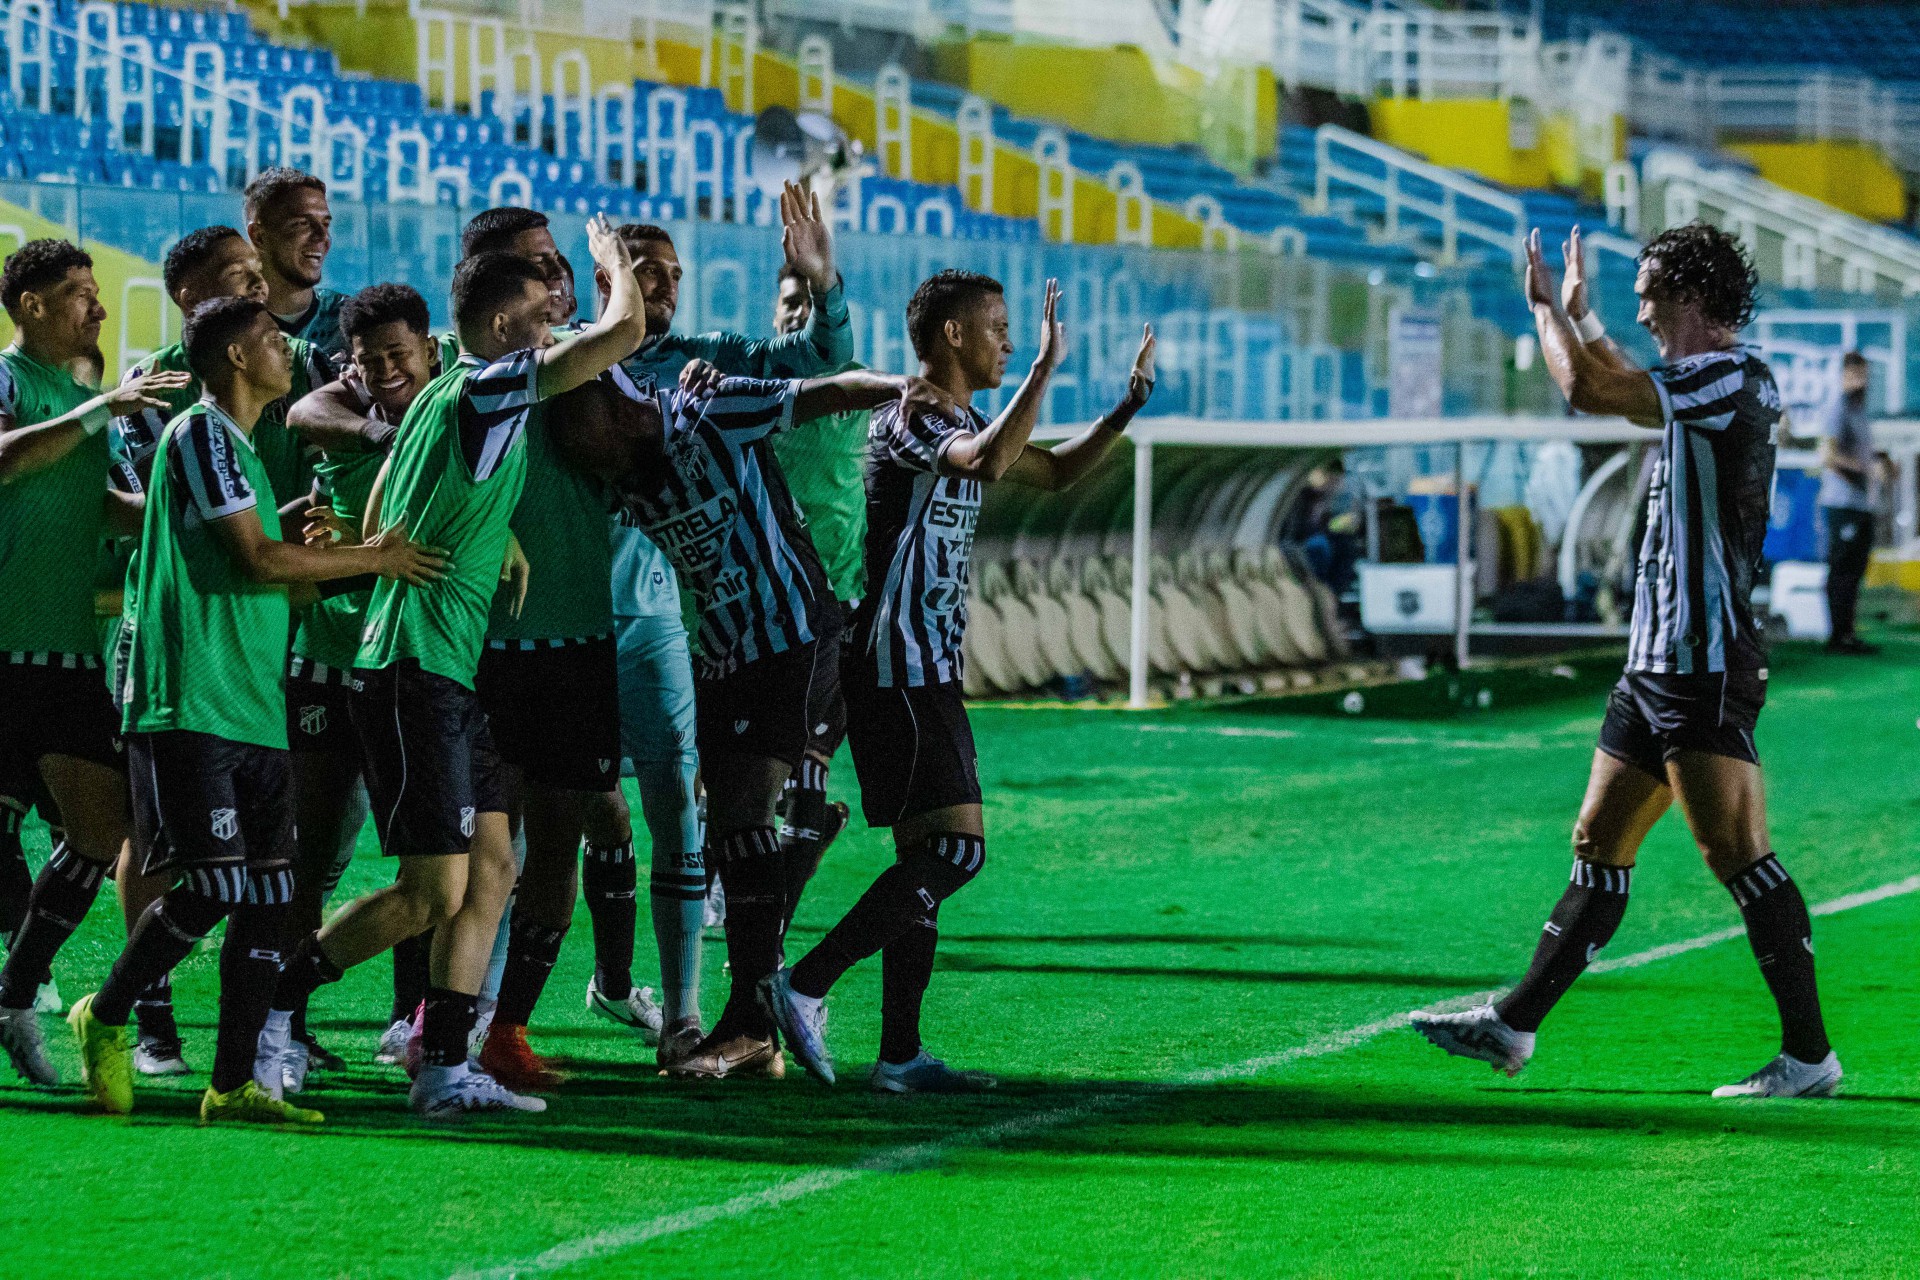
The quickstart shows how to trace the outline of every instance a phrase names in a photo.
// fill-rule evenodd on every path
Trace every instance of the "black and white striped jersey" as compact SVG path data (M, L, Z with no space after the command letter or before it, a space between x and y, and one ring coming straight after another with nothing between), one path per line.
M1664 422L1662 452L1654 471L1636 581L1627 670L1673 675L1761 669L1766 663L1766 647L1751 604L1767 529L1782 399L1770 370L1754 349L1745 346L1693 356L1649 371L1659 396Z
M868 432L866 572L867 591L854 626L857 651L873 664L880 688L913 687L959 681L963 675L962 642L966 624L971 551L983 490L979 480L938 474L939 458L953 439L986 429L987 421L971 407L964 425L926 413L903 419L896 401L873 411Z
M698 608L701 675L712 680L760 659L792 650L815 639L814 611L833 596L768 440L791 425L798 382L727 378L710 397L695 397L670 386L652 390L664 424L664 456L657 467L644 467L619 485L620 504L640 530L665 554ZM622 370L614 370L615 385L635 399L645 395Z

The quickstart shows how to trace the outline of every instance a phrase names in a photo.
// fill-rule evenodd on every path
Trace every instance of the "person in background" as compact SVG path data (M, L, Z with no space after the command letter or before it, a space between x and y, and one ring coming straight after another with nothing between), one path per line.
M1831 624L1828 652L1866 657L1878 653L1878 647L1861 640L1854 631L1859 590L1871 556L1874 528L1871 488L1875 457L1867 405L1869 366L1864 354L1851 350L1842 359L1841 392L1822 417L1819 448L1823 468L1818 498L1826 532L1827 598Z
M1298 542L1311 569L1337 596L1353 587L1360 550L1353 499L1346 487L1343 459L1336 457L1312 468L1288 519L1283 539Z

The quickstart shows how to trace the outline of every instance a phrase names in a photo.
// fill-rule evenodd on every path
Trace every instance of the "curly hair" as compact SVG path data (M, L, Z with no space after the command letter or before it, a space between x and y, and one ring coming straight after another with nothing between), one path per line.
M387 324L399 322L415 335L425 336L430 333L431 325L428 305L418 291L403 283L381 283L364 288L347 299L341 308L339 320L342 339L350 344L354 337L363 336Z
M229 225L212 225L189 232L173 245L165 256L162 272L164 287L170 297L192 280L211 258L213 251L230 239L241 239L241 233Z
M1690 302L1698 306L1706 319L1733 332L1750 324L1757 306L1758 276L1751 255L1735 236L1709 223L1698 221L1664 231L1646 244L1637 259L1649 276L1645 293L1658 299Z
M88 253L71 242L57 239L37 239L25 243L5 260L4 270L0 270L0 304L10 316L16 316L21 294L42 291L59 284L71 269L91 269L94 262Z

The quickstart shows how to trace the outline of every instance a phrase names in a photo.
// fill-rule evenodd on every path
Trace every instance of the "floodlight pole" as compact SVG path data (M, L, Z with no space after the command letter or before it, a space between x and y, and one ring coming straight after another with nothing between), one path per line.
M1148 705L1148 644L1152 515L1152 445L1147 432L1136 427L1133 441L1134 463L1133 530L1131 572L1129 671L1129 707L1144 710Z
M1466 456L1467 442L1463 437L1456 444L1455 486L1456 508L1456 603L1455 652L1457 669L1466 670L1470 661L1470 632L1473 598L1469 569L1470 541L1475 521L1470 514L1466 478Z

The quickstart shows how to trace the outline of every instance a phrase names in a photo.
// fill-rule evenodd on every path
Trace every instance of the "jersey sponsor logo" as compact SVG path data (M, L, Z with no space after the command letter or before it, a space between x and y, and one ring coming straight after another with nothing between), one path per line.
M948 539L966 539L972 536L978 517L978 505L971 503L934 498L930 503L926 513L925 522L930 536Z
M324 732L327 726L327 708L323 705L307 705L300 709L299 725L302 732L309 736L317 736Z
M748 576L744 568L736 566L715 575L709 593L709 607L734 601L748 595L750 589ZM773 622L778 625L785 620L776 617Z
M460 831L463 837L472 837L475 828L476 810L472 805L460 808Z
M922 594L922 604L932 614L945 615L957 612L965 598L965 585L952 579L946 579L932 584Z
M732 494L720 494L697 507L658 524L649 530L655 541L676 564L693 573L701 572L716 559L727 538L739 508Z
M237 811L229 806L210 810L210 830L214 838L221 841L231 840L238 834Z

